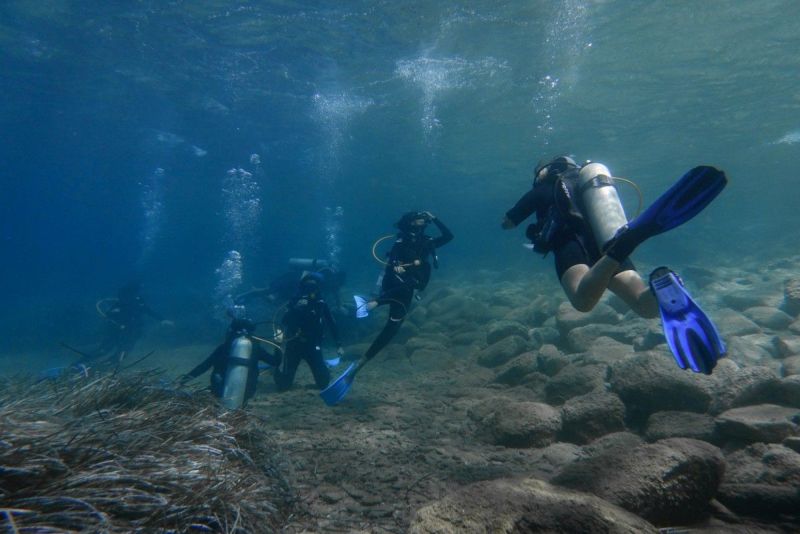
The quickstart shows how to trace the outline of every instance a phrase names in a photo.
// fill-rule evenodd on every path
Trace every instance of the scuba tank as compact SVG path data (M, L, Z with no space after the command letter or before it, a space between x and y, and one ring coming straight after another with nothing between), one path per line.
M607 242L611 239L622 226L626 225L628 221L609 170L605 165L598 163L589 163L582 167L578 175L577 192L583 214L588 221L599 249L602 251Z
M301 270L315 271L319 268L328 267L329 265L327 260L311 258L290 258L289 263L290 267Z
M253 343L245 334L237 337L232 341L225 375L222 399L223 406L228 409L237 409L242 408L244 404L250 366L250 362L252 355Z

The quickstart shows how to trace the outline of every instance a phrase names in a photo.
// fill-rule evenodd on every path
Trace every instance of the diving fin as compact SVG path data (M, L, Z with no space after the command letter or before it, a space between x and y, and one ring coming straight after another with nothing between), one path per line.
M326 359L325 360L326 365L330 368L335 367L340 364L341 358L339 357L334 357L336 358Z
M367 317L369 313L367 306L367 301L362 297L355 295L353 297L355 302L356 308L356 318L362 318Z
M320 396L327 406L334 406L340 402L346 395L349 391L355 376L356 362L354 362L333 382L330 385L320 392Z
M622 262L632 253L635 248L649 238L686 223L705 209L721 192L727 184L727 177L723 171L709 166L698 166L685 173L676 183L643 212L633 220L619 229L611 240L605 245L604 250L607 255L617 261Z
M703 311L694 301L686 290L680 277L665 267L659 267L651 273L649 282L651 290L658 302L666 340L680 369L690 368L695 372L710 375L718 360L726 355L726 347L716 327Z

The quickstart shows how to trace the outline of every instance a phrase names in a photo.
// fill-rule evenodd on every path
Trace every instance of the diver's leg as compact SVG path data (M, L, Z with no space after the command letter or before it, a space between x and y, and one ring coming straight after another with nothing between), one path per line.
M324 389L328 386L331 377L330 372L324 360L322 352L318 346L310 346L308 351L306 353L306 360L310 368L316 384L320 390Z
M622 299L635 312L642 317L647 318L654 318L658 316L658 305L656 300L648 285L646 284L637 271L630 269L618 273L612 279L609 285L609 289Z
M297 368L301 359L302 350L302 346L295 341L288 343L284 356L283 368L279 367L274 371L274 381L279 391L286 391L292 386L295 376Z
M408 306L410 306L410 298L407 297L402 301L398 299L390 301L390 310L389 317L383 329L370 346L362 359L365 363L372 358L386 346L397 333L404 320L407 313ZM409 292L413 295L413 289Z

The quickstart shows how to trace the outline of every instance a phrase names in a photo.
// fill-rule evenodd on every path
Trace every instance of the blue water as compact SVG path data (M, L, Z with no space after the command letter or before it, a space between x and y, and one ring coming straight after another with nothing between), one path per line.
M0 4L0 177L2 181L0 354L54 349L57 339L90 340L99 326L93 304L132 277L142 278L149 303L177 322L177 340L216 339L221 331L215 310L227 288L264 285L293 255L330 258L347 270L352 288L370 287L378 270L369 248L405 210L429 208L449 224L457 238L442 254L441 282L482 269L551 272L552 265L524 251L522 231L501 234L498 221L530 184L531 169L541 157L564 152L606 163L616 175L637 180L648 202L691 166L710 163L726 170L732 183L723 195L694 222L643 247L637 254L648 264L713 266L797 253L800 187L796 174L800 143L800 34L796 31L800 5L794 1L630 2L585 1L431 2L356 1L280 2L155 1L87 2L16 0ZM241 254L237 265L223 264L232 249ZM636 197L626 192L625 203L634 206Z

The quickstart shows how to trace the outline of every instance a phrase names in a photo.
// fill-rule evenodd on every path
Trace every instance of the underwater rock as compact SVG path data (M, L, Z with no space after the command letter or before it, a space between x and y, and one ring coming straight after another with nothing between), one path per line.
M706 412L711 401L706 375L700 375L682 370L676 366L671 357L660 352L636 353L636 355L611 366L609 379L611 390L618 394L626 406L628 418L635 424L643 423L651 413L668 410L677 411Z
M797 320L793 321L791 325L789 325L788 330L793 333L796 334L800 334L800 319L795 319Z
M800 355L796 356L791 356L782 360L782 373L785 377L797 375L800 375Z
M528 532L603 532L609 534L657 534L659 530L642 519L614 505L596 497L556 487L538 479L529 478L524 480L502 479L470 485L416 511L409 529L409 534L447 534L480 533L506 534Z
M678 437L689 438L714 443L715 422L713 417L705 414L677 411L662 411L651 414L647 421L645 432L646 440L652 442L664 439Z
M528 463L532 469L527 475L538 479L548 481L559 473L568 465L586 456L581 446L572 443L556 442L546 447L529 451Z
M617 325L594 324L577 327L570 330L566 335L567 345L572 353L586 352L592 350L595 343L599 338L609 338L622 345L626 346L627 351L630 351L630 347L637 334L629 326Z
M778 514L797 514L800 509L800 453L781 445L757 443L730 454L727 458L727 469L717 497L725 506L738 513L749 515L759 515L772 520Z
M555 441L556 433L561 429L561 421L559 411L546 404L534 402L517 402L506 399L489 399L469 411L469 416L477 423L477 434L482 440L495 445L514 448L543 447Z
M732 360L743 365L762 365L767 366L771 364L777 367L777 362L773 361L774 344L765 340L765 336L757 334L745 336L733 337L727 338L727 357Z
M634 355L634 351L631 345L617 341L608 337L602 336L595 339L589 346L584 353L573 355L573 361L577 363L586 364L597 364L610 365ZM584 327L571 331L570 336L574 332Z
M785 330L793 321L793 317L778 309L766 306L758 306L749 308L744 311L744 315L759 326L773 330Z
M566 333L575 328L592 324L618 324L621 319L621 315L615 311L612 307L603 302L598 303L591 311L586 313L577 311L567 302L562 302L558 309L556 317L556 326L560 332Z
M749 308L766 305L766 295L760 291L752 290L743 291L738 289L736 291L724 294L720 298L721 303L732 310L743 311Z
M800 337L794 336L775 336L773 339L773 344L777 352L776 356L779 358L784 358L796 355L800 355Z
M579 444L586 444L599 437L624 429L625 406L616 394L608 392L603 389L597 389L584 395L570 399L563 406L561 412L562 427L559 436L559 440Z
M655 524L673 525L689 523L703 518L723 476L725 464L721 451L716 447L706 442L683 438L671 438L633 448L615 448L568 465L559 475L553 478L554 483L568 488L591 493L620 506Z
M477 361L479 365L492 368L499 366L509 361L516 356L527 350L528 346L526 340L518 336L510 336L478 352L477 357Z
M513 335L518 336L526 340L529 338L528 329L523 325L517 322L502 320L492 322L489 326L486 335L486 340L489 345L491 345Z
M751 399L756 398L764 389L774 385L779 375L771 368L763 366L741 367L728 358L720 360L708 381L712 394L712 399L708 411L711 415L716 415L736 406L742 406Z
M542 373L548 376L554 376L570 363L570 359L565 356L552 344L543 345L543 346L538 350L537 359L538 370Z
M794 278L786 281L784 288L784 298L781 307L782 311L793 317L800 315L800 278Z
M651 320L647 325L646 329L638 336L633 341L633 347L634 351L638 352L650 350L661 344L665 343L665 339L662 327Z
M721 439L749 443L779 443L787 437L798 434L798 425L796 421L800 421L800 410L771 404L757 405L731 409L719 415L715 420L717 432Z
M530 374L538 371L538 366L537 355L532 352L526 352L517 356L499 368L496 375L495 382L513 386L521 384L525 381L525 377Z
M547 402L558 406L571 398L588 393L595 389L604 387L604 382L608 366L602 365L588 365L584 366L568 365L545 385L545 391Z
M554 344L558 343L561 337L560 333L555 327L543 326L541 327L533 328L530 332L530 338L533 345L539 347L548 344Z
M644 444L644 440L638 435L628 431L621 431L608 434L582 447L586 457L592 457L607 454L617 454L621 451L630 450Z
M714 313L713 318L724 340L731 336L740 336L761 333L761 328L754 322L739 312L729 309L723 309Z

